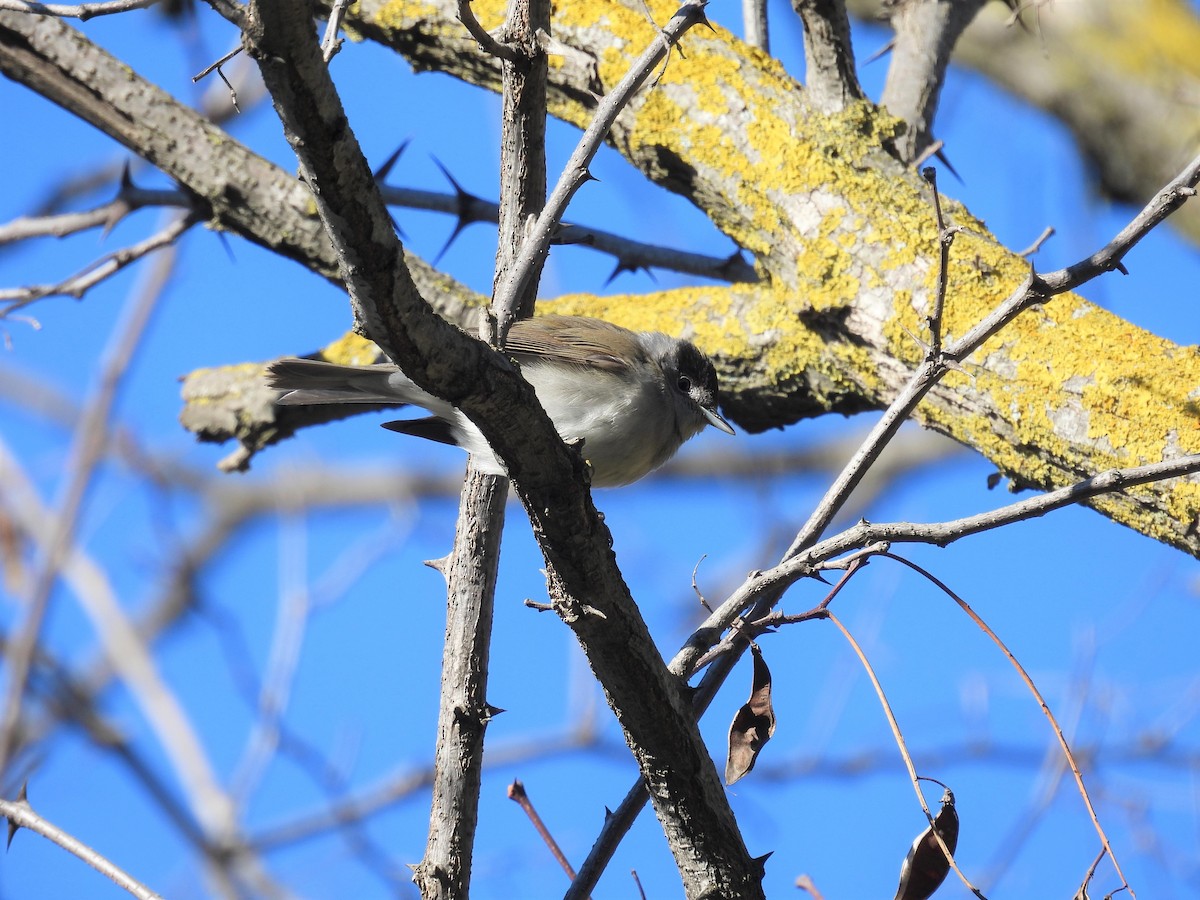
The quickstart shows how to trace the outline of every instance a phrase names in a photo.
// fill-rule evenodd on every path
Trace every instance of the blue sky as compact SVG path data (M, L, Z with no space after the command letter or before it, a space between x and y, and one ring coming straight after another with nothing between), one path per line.
M202 575L203 610L157 649L164 676L194 720L220 778L241 784L253 717L238 679L266 670L280 609L299 602L304 584L336 583L337 591L315 594L287 707L287 727L340 765L353 790L424 764L432 749L443 611L441 577L420 564L449 550L457 498L258 521ZM1077 741L1099 748L1089 783L1126 872L1142 897L1192 897L1197 889L1197 793L1185 764L1123 758L1135 737L1168 733L1181 754L1197 747L1195 637L1200 625L1195 561L1082 510L1071 510L951 546L908 551L952 586L1010 643ZM836 606L871 656L922 771L953 786L963 824L958 861L995 896L1071 896L1096 852L1096 840L1075 790L1057 776L1046 722L1003 659L945 598L898 565L876 561ZM756 772L730 790L750 851L769 852L767 893L782 897L805 871L829 898L889 897L908 844L924 824L880 709L846 645L828 623L814 623L764 639L780 725ZM569 633L555 618L527 610L520 601L545 597L539 559L520 508L511 507L506 529L489 700L506 711L487 731L491 752L550 742L591 709L599 746L496 765L485 777L474 893L478 898L553 897L565 881L503 789L519 776L571 860L581 862L604 815L630 786L635 770ZM123 387L115 419L155 451L208 471L229 449L198 445L177 425L179 377L195 368L309 351L348 327L348 305L334 288L287 261L201 230L184 240L176 273ZM706 594L718 598L751 569L768 565L824 489L824 476L802 474L766 481L699 485L655 480L598 495L625 575L664 654L670 656L699 616L690 585L694 566ZM1038 260L1048 270L1092 252L1133 214L1092 197L1068 137L1053 123L957 69L947 81L938 130L963 181L941 176L942 191L963 201L1010 246L1026 246L1049 224L1059 231ZM499 100L439 74L412 75L405 63L372 46L347 44L333 67L354 127L374 163L411 139L393 182L435 189L443 184L434 156L470 191L494 197ZM183 841L113 760L70 732L54 743L29 783L35 807L161 892L177 898L208 895ZM108 464L89 496L79 535L132 611L153 599L165 559L198 529L199 500L181 493L156 499L136 473ZM19 373L83 402L140 274L135 268L78 301L51 298L28 310L40 327L4 322L0 374ZM24 137L0 143L0 162L11 176L0 200L0 220L30 211L67 171L125 158L120 148L6 80L0 104ZM1109 276L1082 293L1145 328L1183 344L1197 343L1198 253L1163 228L1128 256L1129 277ZM726 255L732 244L683 201L649 186L615 154L604 150L568 216L640 239ZM324 460L421 472L461 469L458 452L399 439L367 417L310 431L258 458L247 482ZM230 45L231 29L202 10L198 44L185 45L150 12L88 22L86 32L182 98L197 96L189 77ZM915 473L867 510L871 520L937 521L997 506L1009 496L985 489L989 466L968 454ZM269 854L269 870L301 897L384 897L391 892L339 837L320 837ZM23 832L0 867L2 897L124 896L63 852ZM158 213L144 210L102 240L95 234L0 250L0 283L55 279L150 231ZM0 397L0 437L20 458L48 502L61 495L70 434ZM656 822L644 814L594 896L635 897L630 868L655 899L682 893ZM250 791L245 825L252 834L326 804L326 796L292 761L273 760ZM429 799L420 791L371 820L365 831L400 866L422 855ZM871 419L812 421L769 435L704 435L684 452L740 445L747 453L816 444ZM602 289L612 262L577 247L554 251L541 294ZM490 285L495 230L473 225L446 251L440 265L479 291ZM90 660L96 641L71 592L56 591L47 640L68 660ZM270 109L258 108L230 124L234 135L290 170L295 166ZM126 692L114 689L104 707L177 791L170 767ZM432 260L454 226L443 216L396 210L409 246ZM747 665L718 699L703 728L719 761L728 721L749 687ZM773 49L799 73L799 31L786 4L777 4ZM553 126L551 160L565 160L577 132ZM784 602L791 612L811 607L821 594L800 586ZM861 29L856 40L862 58L886 41L884 32ZM867 91L877 97L885 62L862 68ZM612 291L653 286L644 276L621 275ZM711 8L712 20L736 29L731 10ZM13 626L13 597L6 595L0 622ZM1097 896L1117 886L1104 864ZM161 175L138 171L140 185L163 184ZM659 271L658 287L690 283ZM967 896L951 883L938 896Z

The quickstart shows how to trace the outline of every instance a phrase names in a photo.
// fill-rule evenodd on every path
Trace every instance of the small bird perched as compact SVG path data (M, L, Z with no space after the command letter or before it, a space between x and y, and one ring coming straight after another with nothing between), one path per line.
M591 464L593 486L619 486L636 481L671 458L681 445L710 424L732 435L734 430L717 412L717 377L711 360L691 343L656 332L634 332L596 318L550 315L513 324L504 351L517 361L564 442L583 440L582 454ZM412 404L431 412L431 417L385 423L387 429L461 447L473 454L484 472L504 475L503 468L475 425L455 407L419 388L394 365L346 366L314 360L282 359L268 366L268 380L271 387L285 392L277 402L282 405L337 404Z

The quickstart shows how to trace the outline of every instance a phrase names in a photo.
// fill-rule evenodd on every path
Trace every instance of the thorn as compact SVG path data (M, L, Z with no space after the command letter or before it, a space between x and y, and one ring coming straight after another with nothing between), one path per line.
M960 185L965 185L966 181L962 180L962 176L958 172L952 165L944 150L938 150L934 155L937 159L946 169L950 174L954 175L954 178L958 179Z
M14 820L8 819L8 833L7 837L6 850L10 849L12 841L20 826ZM22 785L15 802L28 808L27 795L27 787L28 781L26 780Z
M1129 271L1125 266L1122 261L1118 260L1113 264L1113 268L1118 271L1123 275L1129 276Z
M966 369L962 364L956 361L943 356L941 362L948 370L958 372L974 381L974 374Z
M216 234L220 242L224 248L231 262L237 262L232 246L228 239L227 234L223 231L217 231Z
M754 858L751 861L759 868L760 874L760 879L765 876L765 865L768 859L772 856L774 851L771 851L761 856Z
M130 192L136 190L136 186L132 180L130 161L126 159L119 180L119 187L114 201L114 207L106 218L100 233L100 242L106 239L111 232L120 221L133 210L133 205L127 197Z
M891 52L894 48L896 44L896 39L894 37L865 59L862 65L867 65L876 61Z
M450 173L446 167L435 157L431 157L432 161L438 167L453 189L456 195L456 203L460 207L459 214L461 215L465 205L464 201L473 200L478 199L465 190Z
M389 213L389 218L393 226L394 231L398 237L403 241L407 241L407 235L399 224L395 217Z
M739 270L751 269L751 276L753 273L751 264L747 262L740 247L732 252L718 268L716 273L730 280L737 275Z
M599 182L600 180L591 173L590 169L585 169L581 178L580 185L593 181Z
M644 271L651 280L657 283L656 279L648 265L635 262L627 262L619 258L618 259L615 266L605 283L606 287L612 283L618 275L624 272L636 273L638 270Z
M487 723L497 716L507 711L506 709L495 706L491 704L485 704L484 713L481 717L481 720L485 723Z
M439 558L424 561L424 565L437 571L444 576L446 575L446 566L449 560L449 555Z
M471 207L475 204L480 202L479 198L465 190L449 172L447 168L436 158L432 158L450 184L456 195L455 203L457 220L455 227L442 248L434 259L435 266L458 236L468 225L478 221L471 215Z
M399 146L372 175L377 182L382 182L386 180L392 169L410 143L410 139L405 139Z
M606 806L604 808L604 818L606 823L613 815L612 810Z

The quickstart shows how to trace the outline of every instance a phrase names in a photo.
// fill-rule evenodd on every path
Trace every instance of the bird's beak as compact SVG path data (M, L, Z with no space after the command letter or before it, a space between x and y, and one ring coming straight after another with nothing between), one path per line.
M704 406L700 406L701 411L710 424L722 431L730 435L735 435L734 430L726 420L717 412Z

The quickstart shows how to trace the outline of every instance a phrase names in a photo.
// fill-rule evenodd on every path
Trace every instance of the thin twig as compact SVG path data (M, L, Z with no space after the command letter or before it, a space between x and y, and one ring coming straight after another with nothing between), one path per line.
M80 298L89 290L152 252L171 246L187 231L200 220L197 214L189 214L173 218L168 225L144 240L115 252L95 262L77 274L55 285L40 285L0 290L0 320L45 297L66 296Z
M77 427L70 466L65 470L71 473L41 555L42 564L31 586L25 621L20 627L10 655L10 676L0 728L0 774L16 748L20 711L52 590L62 568L71 556L72 544L97 465L108 443L109 425L120 387L152 316L174 260L166 256L150 274L151 279L131 297L124 322L113 336L97 380L94 399ZM115 655L114 664L122 666L133 695L138 697L149 720L156 722L158 735L175 763L182 783L191 795L197 816L209 835L228 836L232 827L232 811L173 696L163 688L143 647L119 625L125 621L113 604L106 610L94 610L97 631L125 643L106 643L106 650Z
M214 62L192 77L192 82L196 83L205 77L213 71L219 69L222 65L230 60L243 51L244 48L239 44Z
M53 215L20 217L0 226L0 245L41 237L64 237L94 228L102 227L109 230L131 213L148 206L157 206L187 208L191 203L181 190L149 190L130 185L121 187L117 197L106 203L88 210Z
M576 873L543 821L530 800L521 781L514 779L507 789L507 797L519 805L530 821L555 859L567 875L572 880L576 877Z
M122 609L107 573L92 559L75 546L61 564L61 575L96 631L106 664L115 672L135 702L186 789L198 782L194 772L207 768L201 744L180 703L160 675L144 640ZM56 521L7 447L0 441L0 485L8 502L5 512L29 542L45 552ZM116 751L146 783L150 793L160 799L167 814L194 843L207 851L209 837L197 830L187 811L175 799L174 792L163 790L156 776L109 734L97 744ZM92 706L102 686L73 683L60 689L70 697L63 703L72 711ZM188 789L188 798L193 811L203 805L198 795ZM99 730L93 714L82 723L91 734ZM38 729L31 728L22 735L29 741L38 739ZM5 657L11 657L12 646L5 646ZM22 725L29 716L23 712Z
M464 26L483 52L502 60L515 64L521 60L521 56L513 48L498 40L485 30L475 16L469 0L457 0L457 17Z
M1052 226L1047 226L1034 242L1024 250L1020 251L1017 255L1027 259L1038 251L1050 237L1054 236L1056 232Z
M955 231L946 227L937 185L936 168L928 167L921 171L922 176L930 186L938 236L939 258L937 284L932 312L928 317L928 326L930 333L928 352L930 356L936 356L941 352L942 334L942 322L948 282L949 257Z
M676 13L612 91L601 101L592 120L564 167L562 175L547 201L546 205L527 235L517 259L504 284L496 291L495 302L497 308L504 309L513 307L513 299L523 292L538 261L544 257L563 214L575 192L591 178L588 167L621 111L663 58L688 29L705 20L704 9L708 0L688 0Z
M354 795L338 799L313 812L299 814L284 822L266 827L250 841L250 847L263 853L305 842L336 831L347 823L364 821L389 810L408 799L427 791L433 778L432 766L420 766L390 774L375 784L361 789ZM560 735L521 741L489 748L484 764L485 769L493 770L598 746L594 730L584 720L564 730Z
M263 676L251 704L255 719L241 756L230 779L231 793L244 805L259 782L279 746L280 736L300 661L302 647L313 605L306 575L308 569L305 522L303 516L286 516L281 523L280 578L281 584L275 620Z
M25 799L18 801L0 800L0 815L6 818L14 826L28 829L43 836L89 865L140 900L161 900L161 896L138 881L93 849L36 813Z
M1101 824L1083 780L1081 769L1062 729L1044 697L1022 664L1002 640L969 605L943 582L921 566L907 559L888 552L881 555L903 564L924 577L954 601L993 642L1014 668L1036 700L1049 723L1076 782L1077 788L1104 849L1108 854L1124 888L1129 890L1130 896L1136 900L1136 895L1125 876L1108 838Z
M591 226L563 221L552 239L551 244L579 246L616 257L615 273L652 268L699 276L717 281L733 283L753 283L760 280L753 266L739 252L723 257L649 244ZM458 217L456 228L459 232L467 225L478 222L497 223L498 204L469 193L460 194L385 185L380 185L381 194L388 205L446 213Z
M351 0L333 0L329 13L326 30L321 45L322 55L327 65L341 48L343 41L338 35L343 20Z
M153 5L160 0L103 0L103 2L72 4L45 4L28 0L0 0L0 10L63 18L77 18L84 20L99 16L117 14L133 10L143 9Z
M933 816L924 798L915 766L909 753L893 711L874 670L861 647L850 632L833 612L828 612L827 617L842 633L857 656L873 686L889 725L921 807L931 827L931 831L949 863L965 886L978 897L983 898L982 894L971 882L960 869L938 828L934 824Z
M1107 848L1103 846L1089 868L1081 885L1075 896L1078 897L1087 897L1087 887L1090 883L1100 863L1103 859L1107 852Z

